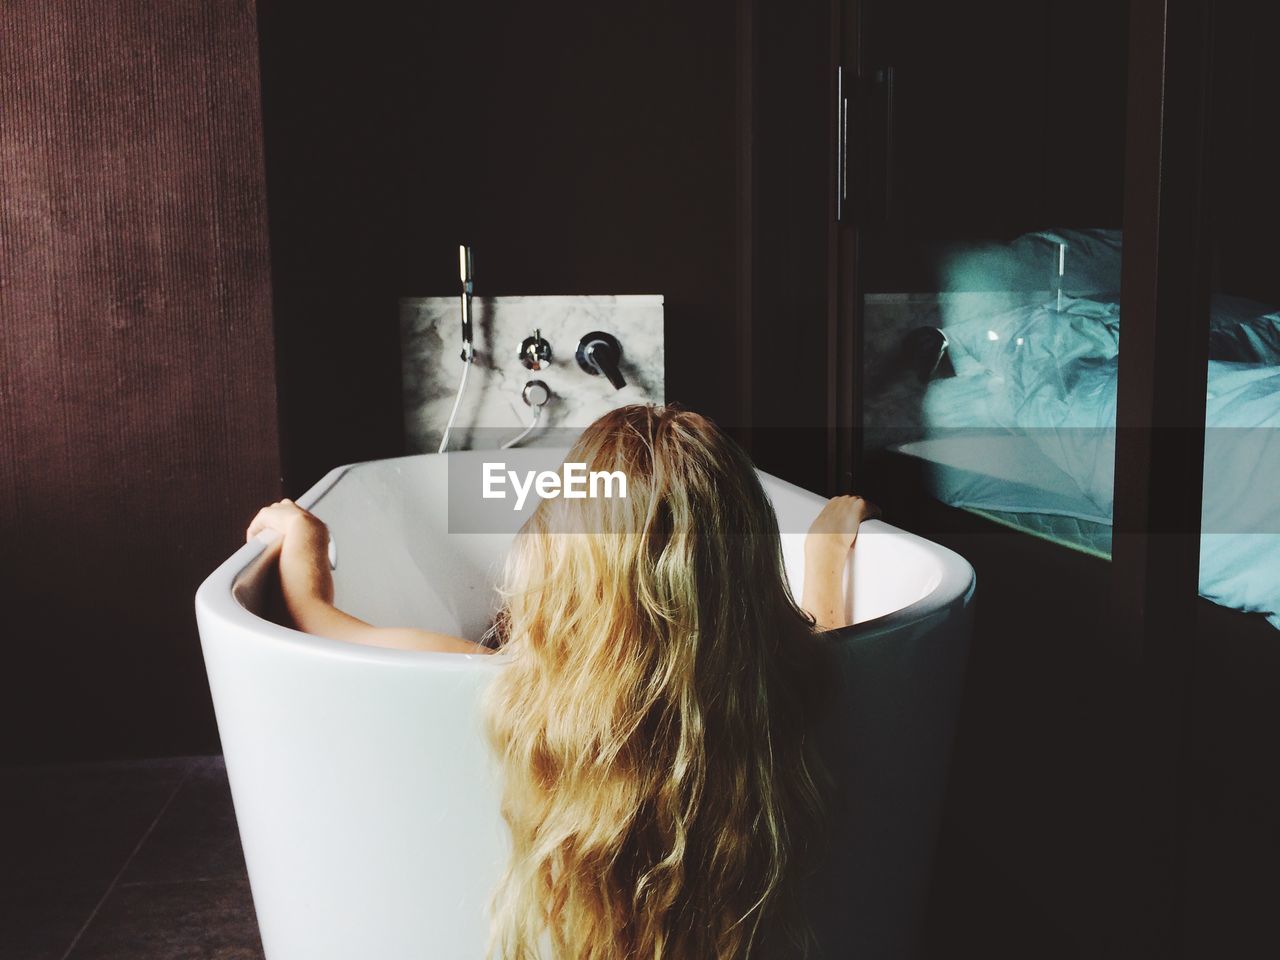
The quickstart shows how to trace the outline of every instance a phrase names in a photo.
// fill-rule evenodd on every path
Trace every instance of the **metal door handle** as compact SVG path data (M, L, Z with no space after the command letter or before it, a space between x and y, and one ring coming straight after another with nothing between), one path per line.
M843 67L837 66L836 114L836 133L835 137L836 151L835 178L835 216L837 222L844 222L846 213L848 194L848 121L849 105Z

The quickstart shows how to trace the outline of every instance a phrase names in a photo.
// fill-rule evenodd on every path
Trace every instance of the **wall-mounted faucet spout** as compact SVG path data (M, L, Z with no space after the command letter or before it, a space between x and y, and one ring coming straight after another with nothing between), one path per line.
M622 376L619 367L622 351L619 341L610 334L598 331L589 333L580 340L576 355L579 366L585 371L593 375L605 375L615 389L621 390L627 384Z

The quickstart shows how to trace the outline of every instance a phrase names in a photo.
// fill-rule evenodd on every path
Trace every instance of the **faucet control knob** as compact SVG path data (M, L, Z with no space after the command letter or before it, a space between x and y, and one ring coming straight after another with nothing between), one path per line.
M576 358L581 369L592 375L604 375L616 389L620 390L627 385L619 369L622 353L622 349L618 340L610 334L597 331L589 333L581 338L576 353Z
M540 329L535 329L533 336L525 338L521 345L519 359L523 366L527 369L535 371L545 370L550 366L552 357L550 343L541 337Z

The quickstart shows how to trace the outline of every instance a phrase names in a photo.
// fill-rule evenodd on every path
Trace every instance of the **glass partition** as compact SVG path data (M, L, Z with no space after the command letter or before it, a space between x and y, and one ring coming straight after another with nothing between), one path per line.
M1244 0L1222 0L1214 6L1212 94L1207 193L1211 203L1211 283L1200 577L1200 595L1232 609L1261 614L1280 629L1280 269L1280 183L1274 166L1280 151L1280 75L1275 71L1270 42L1280 28L1280 11Z
M863 464L871 483L892 489L905 469L932 498L1012 528L1105 558L1110 551L1121 267L1128 3L1091 2L1069 5L986 2L950 5L895 1L869 4L863 29L869 87L860 122L872 145L866 168L871 205L862 222Z

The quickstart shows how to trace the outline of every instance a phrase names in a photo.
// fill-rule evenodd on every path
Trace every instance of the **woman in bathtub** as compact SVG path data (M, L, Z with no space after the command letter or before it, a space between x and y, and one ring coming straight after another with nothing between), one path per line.
M829 501L806 536L803 605L795 604L784 577L776 518L747 455L708 419L676 408L634 405L609 412L585 430L566 460L627 475L626 498L547 499L539 505L510 550L494 640L510 662L490 687L487 724L505 774L503 811L512 835L512 856L494 903L493 954L506 960L534 959L548 942L555 957L577 960L728 960L800 956L809 939L803 918L802 883L821 851L822 773L810 733L820 720L824 630L844 626L843 572L860 523L876 510L859 497ZM425 629L374 627L334 608L325 526L287 499L259 511L247 533L276 530L283 598L299 629L338 640L440 652L492 653L491 647Z

